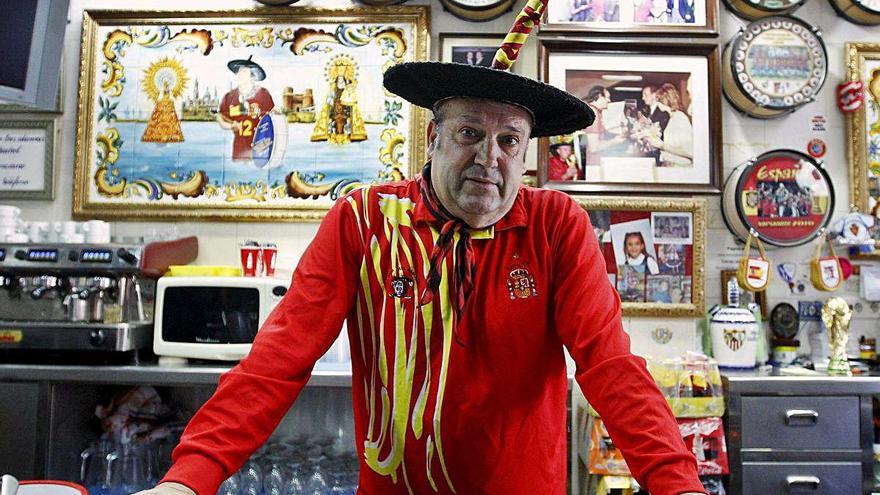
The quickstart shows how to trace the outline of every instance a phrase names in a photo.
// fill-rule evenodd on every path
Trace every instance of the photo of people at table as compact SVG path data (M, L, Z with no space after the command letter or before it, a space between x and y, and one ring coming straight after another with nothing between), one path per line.
M697 3L693 0L564 0L555 5L551 4L551 22L649 24L659 23L666 24L695 24L697 17ZM705 4L698 4L703 9Z
M693 236L689 229L684 230L682 225L689 224L692 219L689 212L604 211L589 211L593 227L605 258L609 279L618 291L622 301L676 304L690 303L692 299L693 245ZM655 232L674 232L677 225L677 234L668 233L658 236Z
M582 158L579 179L591 181L614 182L629 182L643 178L650 180L655 176L654 170L660 168L693 169L694 143L690 89L690 74L683 72L654 72L567 70L566 75L566 90L579 97L591 107L597 116L593 125L577 133L577 150Z

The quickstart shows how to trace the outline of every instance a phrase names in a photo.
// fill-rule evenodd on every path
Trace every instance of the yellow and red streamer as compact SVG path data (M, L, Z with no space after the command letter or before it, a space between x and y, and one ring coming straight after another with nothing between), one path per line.
M520 49L535 26L539 24L544 11L545 11L548 0L529 0L527 4L517 16L510 30L506 36L501 46L496 53L492 65L493 69L509 70L518 57Z

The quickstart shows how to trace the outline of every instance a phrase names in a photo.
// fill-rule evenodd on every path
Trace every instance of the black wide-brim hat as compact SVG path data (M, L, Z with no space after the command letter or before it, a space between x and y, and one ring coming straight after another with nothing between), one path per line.
M229 70L236 74L242 67L250 69L256 80L261 81L266 78L266 74L263 68L257 63L252 61L252 55L245 59L235 59L228 62L227 66Z
M418 106L433 110L436 102L453 97L472 97L513 104L524 108L533 114L534 122L530 137L539 137L566 134L586 128L594 122L595 115L588 105L578 98L553 86L503 70L457 63L425 62L410 62L393 66L384 73L384 88Z

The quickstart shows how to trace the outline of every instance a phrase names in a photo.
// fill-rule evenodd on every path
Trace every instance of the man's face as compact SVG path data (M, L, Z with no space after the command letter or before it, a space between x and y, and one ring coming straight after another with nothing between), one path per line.
M557 155L560 159L564 161L568 159L568 158L572 153L572 147L569 145L559 145L556 149Z
M475 98L456 98L443 103L441 109L442 121L439 126L430 127L428 154L432 161L431 176L435 192L445 208L474 228L481 228L496 223L510 210L520 187L525 166L525 156L532 125L531 117L523 108L508 104Z
M242 67L237 71L236 76L236 81L239 86L244 86L251 85L254 79L250 68Z
M650 106L654 104L656 100L655 99L654 94L650 87L645 87L642 92L642 96L643 100L646 105Z

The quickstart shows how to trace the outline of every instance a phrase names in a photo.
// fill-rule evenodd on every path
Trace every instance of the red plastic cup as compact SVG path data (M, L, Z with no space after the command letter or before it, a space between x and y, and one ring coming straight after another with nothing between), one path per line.
M258 271L260 259L260 247L255 243L247 242L240 245L240 257L243 276L251 277L255 277Z
M276 268L277 252L278 252L276 244L272 243L264 243L262 246L262 259L263 275L266 277L273 277Z

